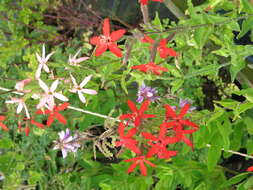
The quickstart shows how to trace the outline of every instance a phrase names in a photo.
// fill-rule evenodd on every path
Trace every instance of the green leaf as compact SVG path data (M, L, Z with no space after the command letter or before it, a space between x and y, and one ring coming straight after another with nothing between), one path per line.
M2 138L4 139L0 139L0 148L4 149L8 149L12 147L13 146L13 142L8 138Z
M234 111L235 117L234 115L234 119L238 117L239 117L239 115L249 109L253 108L253 103L249 102L247 102L240 104Z
M235 176L231 178L227 181L221 185L221 188L230 187L232 185L236 184L240 182L244 179L247 178L248 174L249 173L242 173L240 174Z
M253 176L251 176L244 185L245 188L247 189L251 189L253 186Z
M242 11L245 11L247 13L253 14L253 7L249 1L250 0L240 0L241 4L239 4L243 7L241 7Z
M183 79L175 79L171 84L172 86L171 91L173 95L182 85L183 85L184 81Z
M250 117L245 117L243 120L243 121L245 124L247 128L248 133L252 135L253 135L253 119Z
M241 60L237 60L239 61L235 61L234 64L232 61L232 65L230 67L231 80L234 81L236 77L238 72L242 70L245 66L245 61Z
M211 146L208 151L207 164L208 169L209 171L213 171L217 163L218 162L221 155L221 148L222 148L219 144L219 143L215 145L211 145Z
M112 187L109 185L104 183L100 183L99 186L101 189L102 190L112 190Z
M237 39L240 39L242 37L249 31L253 28L253 16L248 17L246 20L244 20L242 24L242 28L240 32L237 37Z

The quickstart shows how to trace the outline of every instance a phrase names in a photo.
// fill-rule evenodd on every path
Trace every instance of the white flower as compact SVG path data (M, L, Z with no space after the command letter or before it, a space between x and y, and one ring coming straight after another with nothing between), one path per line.
M54 106L55 106L54 97L60 100L64 101L68 101L68 98L63 95L60 93L54 92L56 89L58 85L58 80L54 81L51 86L50 88L40 79L38 79L40 87L45 91L45 92L40 101L38 105L37 104L37 109L39 109L43 107L47 104L50 110L53 110Z
M24 86L28 83L29 83L33 80L30 78L26 78L28 79L25 79L16 83L15 88L17 90L22 92L24 90ZM27 93L32 91L31 90L26 90L23 92Z
M78 93L79 98L81 101L81 102L85 103L86 101L86 100L83 94L84 93L92 95L96 95L98 93L94 90L90 89L85 89L83 88L90 80L92 76L90 75L85 78L84 79L80 84L81 85L78 85L75 78L70 74L71 78L72 81L74 85L73 89L69 90L71 91L69 92Z
M21 98L11 98L11 100L7 100L6 102L7 104L9 103L11 104L18 103L18 106L16 112L18 114L22 111L23 107L25 110L25 114L26 112L27 119L30 119L30 115L28 111L27 107L23 99Z
M80 52L82 50L80 49L79 49L76 54L72 57L72 55L69 55L69 60L68 60L70 65L75 66L80 66L78 63L82 62L89 59L89 57L81 57L77 59L76 58Z
M73 152L75 153L80 146L80 143L79 145L78 140L76 134L74 137L70 136L70 131L67 127L66 132L64 131L62 131L59 133L58 134L60 138L58 141L54 141L55 145L53 149L61 149L63 158L65 158L67 156L68 152Z
M45 46L43 43L42 52L42 56L41 56L36 53L36 56L39 63L39 65L35 75L36 79L39 79L41 74L41 73L42 68L45 72L49 73L49 69L47 65L46 64L49 59L54 53L55 52L52 52L46 56L45 51Z

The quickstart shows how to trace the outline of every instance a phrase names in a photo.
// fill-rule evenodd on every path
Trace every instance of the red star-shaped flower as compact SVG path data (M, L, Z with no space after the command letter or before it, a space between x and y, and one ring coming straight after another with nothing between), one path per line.
M177 56L176 50L175 52L173 49L166 47L167 43L167 39L166 38L161 40L160 40L159 44L157 48L157 52L158 51L161 58L167 58L169 56L173 56L173 57ZM150 48L151 50L155 42L152 38L146 35L145 35L143 39L142 38L142 42L146 43L150 43L151 44Z
M123 122L119 123L118 132L120 137L120 141L117 141L115 142L117 147L119 146L123 146L129 149L137 154L140 154L141 153L140 149L136 146L137 142L136 140L132 139L132 137L136 134L137 130L136 128L133 128L128 131L126 135L125 136L124 131L125 127L123 123L121 123Z
M0 126L4 131L8 131L9 129L6 125L1 122L1 121L5 120L5 116L0 116Z
M134 124L136 128L138 126L141 124L142 119L148 118L152 118L156 116L152 114L145 114L143 113L147 110L150 103L150 101L148 100L144 101L139 110L136 107L132 101L128 100L128 102L127 102L129 107L133 113L128 114L124 114L120 116L121 121L122 120L126 119L130 119Z
M121 51L115 42L116 41L120 39L124 34L127 31L123 29L122 29L114 31L111 34L110 31L110 25L109 20L107 17L105 20L104 18L103 29L103 35L93 37L90 39L90 43L97 46L95 54L95 56L99 56L103 53L109 48L110 51L114 54L119 57L122 57L122 55Z
M147 132L143 132L141 133L144 138L154 142L156 143L148 142L148 143L151 147L148 152L146 156L148 158L152 157L153 155L157 154L158 158L163 159L168 159L172 156L176 156L177 152L178 151L171 151L167 150L167 145L170 144L178 142L179 140L181 140L176 137L167 137L166 134L167 129L163 127L160 128L159 136L157 137L156 137L151 134Z
M140 166L140 170L142 175L146 176L147 175L147 171L146 167L144 163L145 163L151 166L151 167L155 167L155 164L154 164L149 161L145 159L145 156L141 156L133 158L129 159L123 161L128 162L132 162L133 160L133 162L129 168L127 172L129 173L133 172L133 171L136 167L138 165Z
M142 4L140 5L147 5L149 1L150 0L140 0L138 1ZM163 2L163 0L153 0L151 1L159 2Z
M151 63L145 64L132 66L132 69L136 69L146 73L149 72L153 73L157 75L161 75L162 71L167 72L168 70L167 68L161 67L157 65L153 62L149 62Z
M49 116L47 122L47 126L49 126L53 123L54 119L56 119L65 125L67 121L66 120L59 112L60 111L65 110L69 105L69 103L64 103L59 106L55 106L53 110L52 111L48 109L49 110L43 110L45 111L39 110L35 113L38 114L49 114Z
M185 137L184 134L191 134L199 129L198 125L188 120L184 120L183 118L187 112L189 110L190 106L189 104L185 104L178 115L175 112L169 105L165 105L166 111L166 121L170 121L169 122L165 122L160 126L162 127L171 128L176 134L177 138L179 138L185 142L188 146L193 147L193 145L190 140ZM184 130L184 126L188 126L192 128L194 128L189 130Z

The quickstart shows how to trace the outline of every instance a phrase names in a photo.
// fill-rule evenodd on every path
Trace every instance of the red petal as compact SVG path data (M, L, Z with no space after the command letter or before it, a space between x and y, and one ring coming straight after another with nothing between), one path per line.
M100 41L101 37L99 36L94 36L96 37L92 37L90 40L90 43L93 45L99 45L100 43Z
M5 116L0 116L0 121L3 121L5 118Z
M121 122L120 121L118 128L118 132L121 138L124 137L124 128L125 128L123 123Z
M182 136L182 140L189 146L193 149L193 145L191 141L187 138L184 136Z
M150 101L149 100L145 100L141 106L140 110L138 111L140 115L142 114L147 110L150 103Z
M110 23L109 18L105 18L107 19L104 19L103 28L103 35L109 37L110 35Z
M4 131L9 131L9 128L5 125L2 123L0 123L0 128L1 126Z
M29 121L31 122L31 124L35 125L40 128L44 129L44 125L33 120Z
M193 127L194 128L199 129L199 126L196 124L188 120L180 120L180 123L184 125Z
M133 128L129 130L125 136L125 138L130 138L136 134L137 130L137 128Z
M56 112L55 111L55 115L59 121L65 125L66 125L67 121L66 120L60 113Z
M134 144L133 143L131 144L125 144L125 148L126 147L137 154L141 154L141 152L139 148Z
M249 172L253 172L253 166L252 166L248 168L247 171Z
M167 104L165 105L166 113L166 119L171 118L169 119L174 119L176 116L176 114L172 108Z
M51 126L52 122L53 123L55 115L54 114L50 114L50 116L48 118L47 122L47 126Z
M25 132L27 137L29 135L30 129L29 127L25 127Z
M181 139L182 138L176 137L167 137L164 141L165 144L171 144L179 142Z
M159 139L151 134L147 132L142 132L141 135L146 139L153 141L158 141Z
M129 107L133 113L135 112L139 112L138 111L134 103L130 100L128 100L127 103Z
M162 47L166 46L167 42L167 38L163 39L162 39L159 44L159 46L164 46Z
M170 48L166 48L167 50L167 52L169 55L174 57L177 56L177 52Z
M191 134L197 131L196 129L191 129L193 130L183 130L183 133L186 134Z
M114 31L112 32L110 36L111 36L112 43L113 42L118 40L125 34L126 30L122 29L119 29L121 30Z
M154 146L150 148L146 156L148 158L150 158L151 157L159 151L157 147L155 146Z
M134 123L135 127L140 126L141 122L141 121L140 117L136 117L134 121Z
M124 160L122 161L126 162L130 162L138 160L138 156L137 158L135 157L136 158L132 158Z
M144 176L148 175L147 174L147 170L146 166L145 166L143 161L139 162L141 174Z
M106 51L108 47L107 46L106 44L99 44L101 45L97 46L95 54L95 56L99 56Z
M140 4L143 5L147 5L148 4L148 0L140 0Z
M52 111L48 110L43 110L45 111L41 110L37 110L36 113L37 114L44 114L42 115L48 114Z
M135 162L133 162L129 168L128 167L127 173L129 173L133 172L133 171L136 167L137 163Z
M131 119L133 114L124 114L120 116L120 120L129 119Z
M57 105L57 110L61 111L66 109L69 105L69 103L64 103L62 104L58 106Z
M118 57L122 57L122 54L120 49L116 44L112 43L110 43L109 46L109 50Z
M183 108L181 110L178 116L178 118L182 119L189 109L190 108L190 104L185 104Z
M143 114L142 116L143 120L145 118L152 118L157 116L153 114Z
M141 39L141 42L153 44L155 41L150 37L146 35L143 36L145 37Z
M155 167L156 165L147 160L145 160L143 161L152 167Z

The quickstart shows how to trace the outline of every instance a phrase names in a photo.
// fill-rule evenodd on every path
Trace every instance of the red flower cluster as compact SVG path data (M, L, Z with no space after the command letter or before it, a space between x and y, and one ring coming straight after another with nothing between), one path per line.
M146 73L149 72L157 75L161 75L163 71L166 72L168 71L168 69L163 67L161 67L152 62L151 62L147 64L145 64L132 66L132 69L136 69Z
M4 131L8 131L9 129L6 125L1 122L5 120L5 116L0 116L0 126Z
M142 175L147 175L147 171L145 163L153 167L156 166L146 159L156 156L161 159L168 159L177 154L177 151L172 150L168 150L168 146L181 141L185 142L189 146L193 147L191 141L185 137L185 134L191 134L200 128L194 123L188 120L183 118L187 112L190 106L188 103L182 109L178 115L175 112L169 105L165 105L166 111L165 121L160 126L158 135L154 135L148 132L143 131L145 126L142 125L144 119L156 117L152 114L143 114L148 108L150 102L147 100L142 104L139 110L136 107L132 101L128 100L128 105L133 113L121 115L120 120L129 119L126 123L122 122L119 124L118 131L120 140L116 142L116 147L121 146L126 148L138 155L134 158L123 160L126 162L133 162L129 168L128 173L132 172L138 164L140 166L140 170ZM145 139L138 142L136 139L132 138L137 135ZM184 129L185 125L193 128L194 129L186 130ZM147 144L143 144L147 140ZM130 125L134 127L130 128Z

